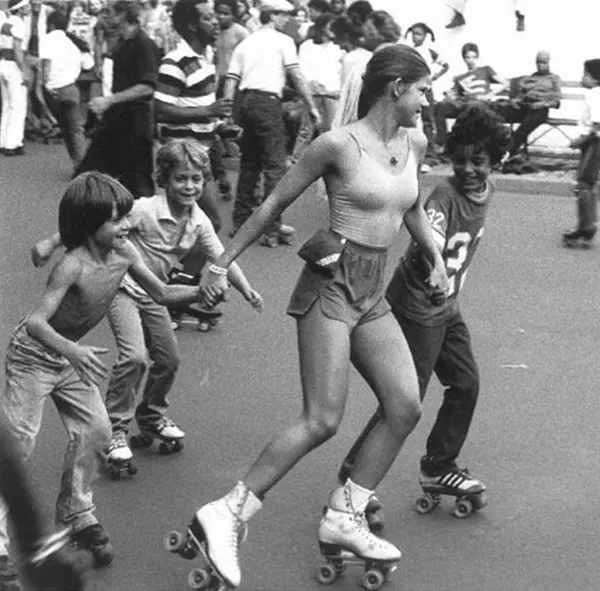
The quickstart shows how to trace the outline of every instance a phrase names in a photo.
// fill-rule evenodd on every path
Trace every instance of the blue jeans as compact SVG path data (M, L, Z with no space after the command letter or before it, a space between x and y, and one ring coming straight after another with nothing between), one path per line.
M110 425L104 403L97 387L84 384L68 361L28 335L24 321L15 330L8 347L5 372L6 384L4 395L0 401L8 429L15 438L23 459L27 459L32 453L41 425L44 403L48 397L52 398L68 435L68 442L64 460L60 489L56 505L56 522L60 525L70 525L75 532L97 523L94 510L92 487L97 475L99 462L110 441ZM7 530L7 512L4 503L0 501L0 555L5 554L8 541Z
M167 395L173 384L180 361L177 343L167 308L154 302L147 294L127 289L120 288L109 309L108 320L117 344L118 356L112 370L105 402L114 433L120 431L127 432L131 421L135 417L138 423L142 424L155 421L164 415L168 406ZM135 407L136 396L148 367L148 373L141 402Z
M237 122L244 130L240 142L241 158L237 189L233 212L233 226L237 229L249 218L255 208L259 206L263 198L256 196L256 188L262 172L264 179L263 195L268 196L286 172L286 141L281 100L270 93L251 90L241 92ZM269 230L268 234L276 234L281 223L278 218Z
M82 113L80 105L80 93L78 87L74 83L57 89L47 90L47 95L49 106L52 112L57 119L64 138L65 144L70 157L75 167L82 161L86 151L86 142L84 132L84 127Z

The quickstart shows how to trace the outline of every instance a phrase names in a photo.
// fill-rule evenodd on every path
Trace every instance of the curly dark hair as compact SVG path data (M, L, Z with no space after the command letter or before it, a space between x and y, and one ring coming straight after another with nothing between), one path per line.
M458 115L447 140L447 152L451 158L459 147L467 145L474 145L484 149L488 154L492 165L498 165L508 149L510 140L510 131L501 117L497 114L487 105L480 102L476 102L469 105Z

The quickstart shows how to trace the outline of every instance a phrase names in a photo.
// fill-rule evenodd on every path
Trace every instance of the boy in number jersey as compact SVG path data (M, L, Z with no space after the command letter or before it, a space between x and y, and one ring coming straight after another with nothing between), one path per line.
M418 375L421 398L423 400L433 371L445 388L443 402L426 444L426 453L421 459L420 485L440 485L460 493L471 494L485 491L485 485L458 467L456 461L466 439L474 412L479 391L479 374L471 347L470 336L459 307L458 295L464 284L467 272L484 232L484 224L493 194L493 187L488 178L493 166L500 162L508 146L509 137L501 119L482 103L474 103L459 115L448 139L448 152L452 160L454 175L439 184L432 192L425 207L439 248L445 261L450 287L446 301L432 293L426 281L429 273L426 260L414 240L402 258L388 287L386 296L409 344ZM340 478L345 477L366 435L379 422L379 408L346 458L340 471ZM383 525L377 513L378 504L374 501L367 515L372 527L379 528Z

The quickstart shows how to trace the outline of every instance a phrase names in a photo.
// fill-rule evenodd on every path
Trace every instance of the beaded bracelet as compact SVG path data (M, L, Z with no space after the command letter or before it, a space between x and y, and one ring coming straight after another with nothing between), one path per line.
M219 266L213 263L211 263L208 268L209 272L214 273L212 274L223 276L227 276L228 274L228 269L224 267Z

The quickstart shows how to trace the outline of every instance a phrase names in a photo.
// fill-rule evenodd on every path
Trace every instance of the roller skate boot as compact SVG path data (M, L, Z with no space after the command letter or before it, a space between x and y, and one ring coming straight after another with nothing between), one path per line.
M468 469L455 468L443 474L436 476L429 476L421 472L419 482L424 494L416 500L415 510L420 514L430 513L440 502L442 495L453 496L456 500L451 514L458 518L464 518L481 509L487 505L487 500L485 494L486 487L481 481L470 476Z
M163 415L157 420L145 422L138 422L140 433L131 437L130 442L132 447L137 449L151 446L154 440L159 440L159 453L163 455L168 455L182 450L184 446L183 440L185 433L176 425L174 421Z
M369 528L365 514L368 498L363 503L355 504L347 484L332 493L330 504L321 520L318 534L320 550L327 562L318 569L317 578L322 584L331 584L339 577L348 565L362 566L364 570L360 581L365 589L379 589L383 584L391 572L395 570L401 557L401 551L389 542L373 534Z
M0 558L0 591L22 591L22 587L19 581L19 576L17 568L8 555L2 555Z
M185 536L177 532L171 532L165 540L166 549L187 559L192 559L201 554L206 568L196 568L189 573L188 581L193 588L225 589L238 587L241 581L241 573L238 552L240 542L244 540L247 532L247 521L260 510L263 503L240 481L228 495L204 506L195 514Z
M74 547L88 551L92 554L94 562L94 568L106 566L112 562L114 558L114 549L105 530L100 523L96 523L72 534L71 538L71 542Z
M576 230L565 231L562 236L564 245L569 248L575 248L588 249L593 247L596 230L590 230L574 229Z
M113 480L117 480L124 474L133 475L137 473L137 469L132 462L133 454L128 444L125 432L119 431L113 434L107 454L107 470L109 475Z

